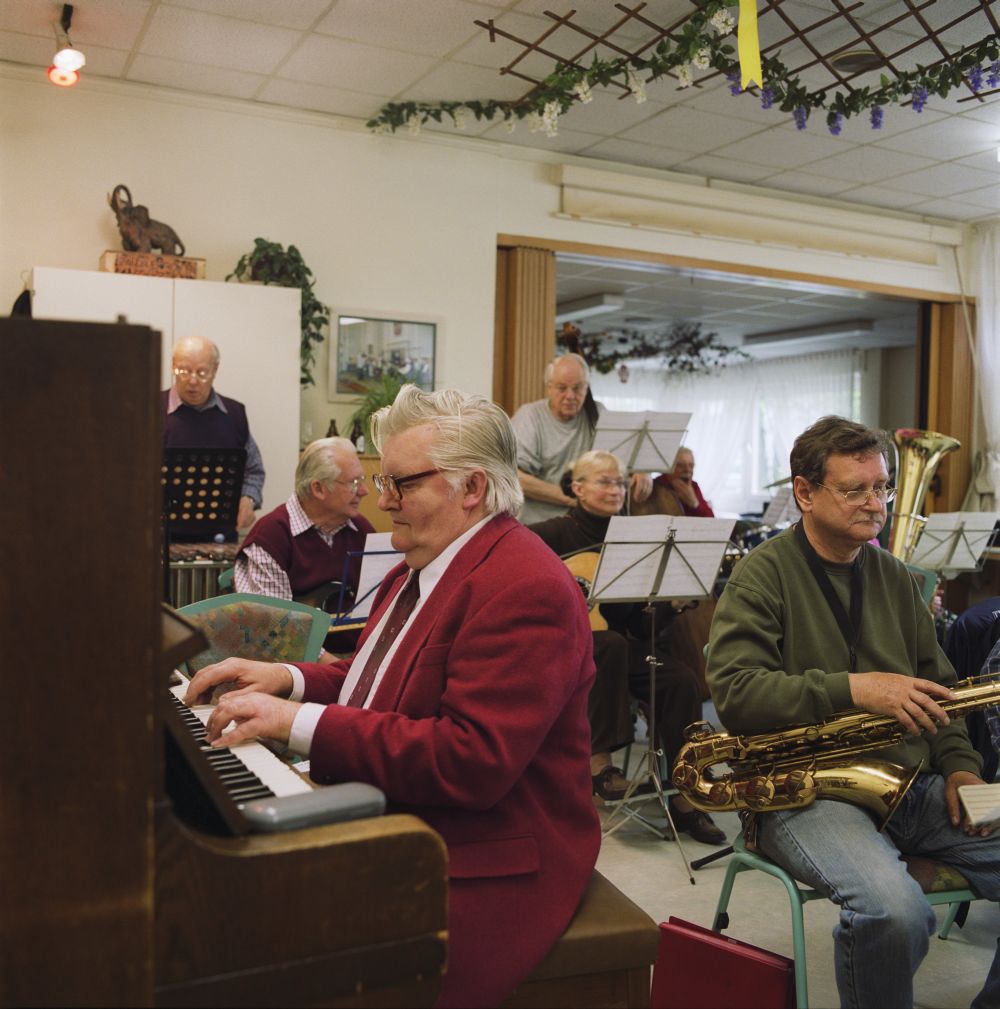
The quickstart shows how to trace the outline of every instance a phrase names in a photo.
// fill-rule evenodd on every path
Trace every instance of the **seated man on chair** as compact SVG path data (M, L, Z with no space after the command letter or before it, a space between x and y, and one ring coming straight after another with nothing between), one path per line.
M886 465L889 443L884 434L840 417L823 417L796 439L790 457L794 496L802 516L795 526L764 542L737 564L718 604L712 627L707 677L719 715L729 733L756 734L823 720L857 707L898 724L898 742L861 759L876 757L909 769L922 768L883 830L863 806L823 798L801 807L754 812L745 823L746 840L801 881L822 892L842 907L834 933L836 977L842 1006L913 1006L913 976L926 953L936 920L917 882L908 874L899 854L926 855L958 868L978 895L995 901L1000 895L1000 843L996 834L963 821L957 790L960 785L979 783L980 758L970 744L961 720L951 721L940 703L954 698L955 673L937 644L932 618L903 562L870 544L886 520L886 504L893 496ZM974 1007L1000 1005L1000 951ZM773 761L764 758L759 773L768 774Z
M393 811L417 814L442 835L449 851L449 964L438 1006L496 1006L534 969L566 928L590 879L600 844L599 824L591 796L587 699L594 676L590 630L581 591L563 563L515 518L521 503L514 433L504 411L484 398L449 390L427 393L406 384L392 405L374 414L372 438L382 457L379 507L392 514L393 544L406 558L384 579L354 659L324 666L257 663L233 658L201 670L191 682L186 699L193 704L227 681L241 688L223 693L208 723L208 736L219 746L258 735L273 738L310 757L310 774L317 782L366 781L383 790Z
M295 492L286 502L258 520L245 539L237 555L234 572L235 590L306 602L323 609L338 602L339 593L330 582L342 582L347 564L345 591L352 602L358 583L365 538L374 528L359 512L360 500L368 493L362 468L353 444L347 439L334 437L313 441L303 452L295 473ZM336 651L351 651L356 643L357 633L339 632L329 646Z

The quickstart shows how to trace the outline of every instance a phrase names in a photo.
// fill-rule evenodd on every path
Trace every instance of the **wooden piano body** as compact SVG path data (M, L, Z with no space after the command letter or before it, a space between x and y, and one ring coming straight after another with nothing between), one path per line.
M140 327L0 319L0 608L4 718L0 810L0 1005L428 1005L436 995L445 958L446 854L440 838L415 817L389 816L268 835L222 836L179 820L163 791L163 718L169 669L197 646L186 632L163 622L161 613L159 351L158 334Z

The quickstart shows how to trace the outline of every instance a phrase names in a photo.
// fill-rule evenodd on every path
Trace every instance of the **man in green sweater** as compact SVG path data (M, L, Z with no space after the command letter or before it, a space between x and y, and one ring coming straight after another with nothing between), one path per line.
M842 1006L912 1006L914 973L927 952L936 919L898 853L925 854L959 867L979 896L1000 899L1000 838L962 821L957 786L978 783L981 759L970 743L961 720L951 721L938 702L951 698L955 673L937 644L932 619L906 566L870 542L885 523L887 502L894 497L886 466L888 443L884 434L839 417L824 417L797 438L790 457L794 494L802 516L794 527L758 546L736 567L719 602L711 630L707 679L719 716L729 733L754 734L822 720L854 707L898 720L904 739L875 756L921 771L883 833L862 806L821 800L801 808L756 814L747 837L799 880L823 892L842 907L834 933L836 975ZM974 1007L1000 1006L1000 951Z

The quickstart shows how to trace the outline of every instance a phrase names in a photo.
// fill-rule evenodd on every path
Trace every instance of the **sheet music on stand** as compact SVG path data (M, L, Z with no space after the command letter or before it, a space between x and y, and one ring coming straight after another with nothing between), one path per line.
M591 588L590 601L598 603L616 601L649 601L655 599L702 599L710 596L734 526L734 520L666 515L614 516L610 520L602 552ZM668 540L671 546L664 557Z
M948 512L935 513L928 517L911 558L911 564L944 573L946 577L952 577L961 571L978 570L981 566L982 555L991 541L996 523L1000 518L1000 512Z
M331 620L331 627L336 628L339 624L364 622L369 617L375 593L388 572L402 560L403 554L391 547L391 533L369 533L366 538L364 551L360 553L362 560L359 582L354 605L347 611L343 612L343 589L337 615ZM357 551L349 551L345 558L342 585L347 585L347 573L350 562L359 555Z
M777 490L763 515L761 520L762 524L773 527L794 521L797 516L797 510L791 486L784 486Z
M610 520L589 594L590 602L642 602L649 605L650 638L647 659L650 673L648 742L643 761L645 767L633 776L625 793L605 825L605 836L614 832L629 819L634 819L659 837L665 837L660 829L636 808L649 800L657 799L675 838L691 883L695 882L663 791L659 763L663 751L658 748L656 728L656 670L662 663L657 656L656 613L655 602L678 599L701 599L710 597L734 524L732 520L663 515L634 516L615 516ZM640 794L643 781L653 786L651 794Z
M592 448L609 452L615 455L624 463L627 472L670 471L691 417L691 413L669 413L650 411L629 412L604 410L599 417Z

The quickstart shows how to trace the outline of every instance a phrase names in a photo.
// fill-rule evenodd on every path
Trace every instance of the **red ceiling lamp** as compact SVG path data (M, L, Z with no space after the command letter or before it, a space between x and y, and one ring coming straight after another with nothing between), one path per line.
M84 54L73 47L69 35L74 7L64 3L60 19L54 26L58 48L53 60L53 65L48 68L47 75L52 84L62 87L72 87L80 80L79 70L87 63Z

